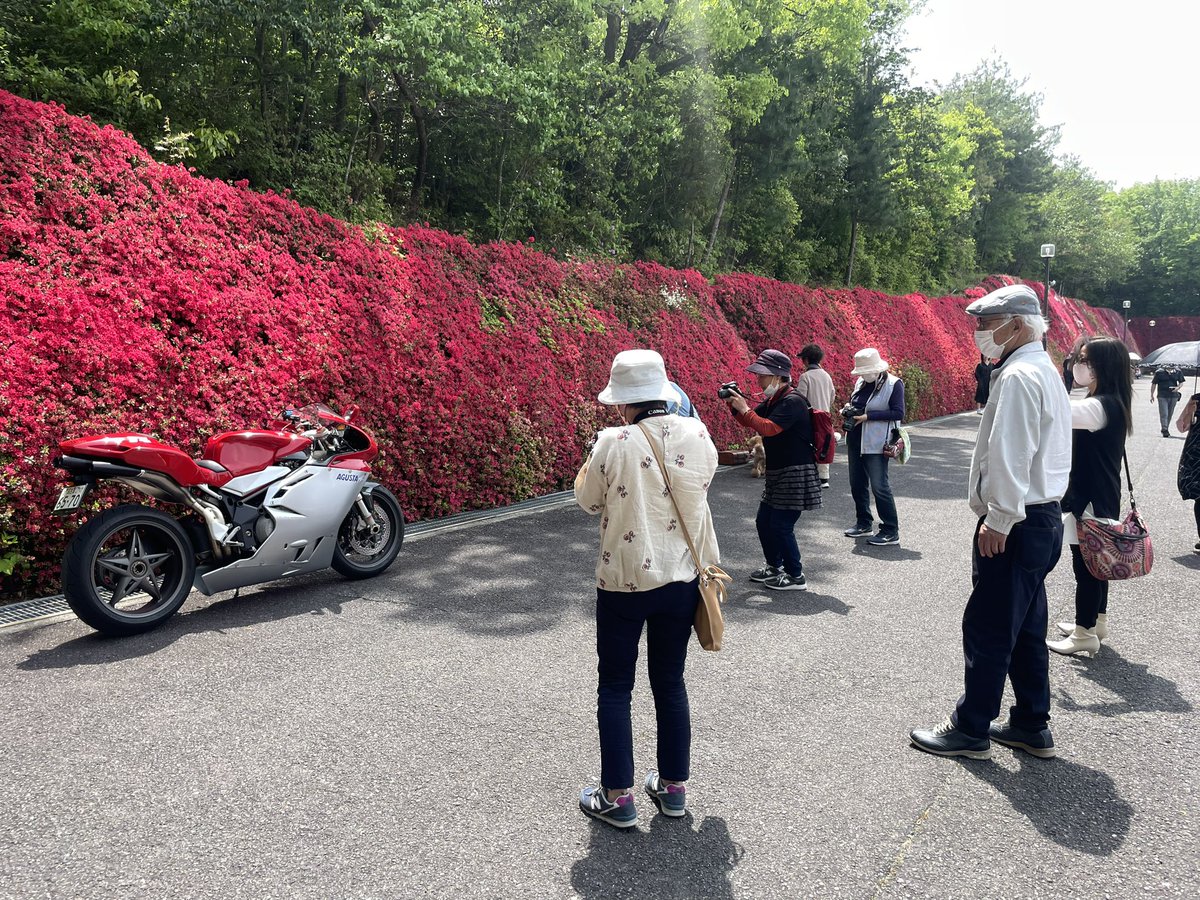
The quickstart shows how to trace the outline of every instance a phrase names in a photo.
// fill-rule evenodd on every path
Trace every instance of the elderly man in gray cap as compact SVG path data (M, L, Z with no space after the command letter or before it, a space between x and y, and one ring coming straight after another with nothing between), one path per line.
M1025 285L1011 285L992 292L966 307L975 320L975 342L982 355L999 359L991 377L990 394L980 425L969 477L969 506L978 515L973 552L973 588L962 619L966 685L953 715L936 727L911 731L914 746L937 755L990 759L992 739L1044 759L1056 755L1048 724L1050 699L1046 645L1047 603L1044 580L1060 558L1063 530L1060 502L1066 490L1071 464L1071 410L1056 367L1040 342L1047 328L1035 293ZM1016 701L1004 726L993 722L1000 712L1006 676L1011 681Z

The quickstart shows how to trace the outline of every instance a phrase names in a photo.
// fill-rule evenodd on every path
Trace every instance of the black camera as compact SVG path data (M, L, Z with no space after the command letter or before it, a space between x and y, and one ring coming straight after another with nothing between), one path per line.
M843 429L847 432L854 428L857 423L853 420L857 417L865 414L865 410L850 403L846 403L840 411L843 421Z
M740 390L736 381L721 384L718 389L717 394L718 398L725 400L733 396L744 396Z

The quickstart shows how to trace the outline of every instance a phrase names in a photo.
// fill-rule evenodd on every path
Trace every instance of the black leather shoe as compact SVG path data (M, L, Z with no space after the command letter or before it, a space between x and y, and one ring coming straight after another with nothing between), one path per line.
M909 734L912 744L923 751L936 755L949 757L960 756L976 759L991 759L991 750L990 741L986 738L973 738L958 730L949 717L940 724L929 729L915 729Z
M1022 750L1038 758L1048 759L1056 756L1056 750L1050 729L1028 730L1015 727L1010 724L1002 726L994 723L989 728L989 737L999 743L1013 748Z

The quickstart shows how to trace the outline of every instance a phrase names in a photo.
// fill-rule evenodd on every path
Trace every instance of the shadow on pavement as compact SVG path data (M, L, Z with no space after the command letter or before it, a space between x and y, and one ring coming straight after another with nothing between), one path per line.
M1050 760L1032 760L1020 751L1014 751L1020 768L1013 771L1001 765L983 762L965 764L963 768L1005 796L1015 810L1025 816L1042 835L1067 848L1094 856L1110 856L1124 844L1133 814L1133 807L1118 794L1114 782L1107 774L1061 758Z
M1078 674L1117 695L1120 700L1089 704L1079 704L1066 690L1057 690L1058 702L1065 710L1090 712L1109 717L1136 712L1184 713L1192 711L1193 707L1182 695L1174 682L1149 672L1148 665L1127 660L1109 646L1105 646L1095 660L1072 660Z
M17 667L22 670L63 669L84 665L103 665L151 655L168 647L184 636L204 632L224 632L303 615L340 615L345 602L354 598L346 594L332 595L327 585L343 581L332 573L322 573L307 578L274 582L255 589L247 589L240 595L233 594L189 613L187 604L197 602L198 595L193 594L177 614L153 631L127 637L107 637L95 632L69 640L55 647L37 651Z
M760 592L732 595L728 598L725 605L727 609L743 611L752 615L795 615L804 616L830 612L846 617L853 608L838 598L809 591L803 592L772 592L764 590Z
M887 545L879 546L871 545L864 541L857 541L850 553L857 556L870 557L884 562L891 561L913 561L922 559L922 552L906 548L901 545Z
M1171 559L1186 568L1200 570L1200 555L1193 553L1176 556Z
M571 884L578 895L589 900L607 900L614 897L657 898L664 900L684 900L689 897L716 900L734 897L729 875L744 856L744 850L732 840L725 819L708 816L696 831L693 816L689 812L684 818L672 821L661 815L652 816L648 833L635 828L622 832L600 822L591 821L588 855L574 864L571 871Z

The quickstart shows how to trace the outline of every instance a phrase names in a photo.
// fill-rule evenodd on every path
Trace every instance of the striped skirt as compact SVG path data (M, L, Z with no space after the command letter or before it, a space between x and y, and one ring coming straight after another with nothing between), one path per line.
M765 474L765 486L761 500L772 508L795 510L811 510L820 508L822 504L822 491L816 464L810 463L773 470L768 469Z

